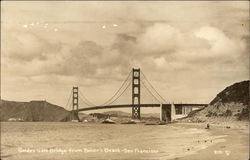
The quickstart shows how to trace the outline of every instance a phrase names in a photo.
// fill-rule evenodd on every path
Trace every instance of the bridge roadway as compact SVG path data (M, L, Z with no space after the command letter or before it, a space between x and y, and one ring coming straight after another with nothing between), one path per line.
M131 108L134 106L131 104L122 104L120 105L112 105L98 106L83 108L78 109L78 112L83 111L95 110L102 109L117 108ZM200 107L204 107L208 105L209 104L173 104L177 107L178 106L187 106ZM141 107L160 107L160 104L140 104ZM170 104L163 104L161 105L170 107L172 105Z

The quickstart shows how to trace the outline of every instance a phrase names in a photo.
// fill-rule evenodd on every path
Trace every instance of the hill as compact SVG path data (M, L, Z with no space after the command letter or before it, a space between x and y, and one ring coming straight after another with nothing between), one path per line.
M108 115L107 114L114 117L127 117L131 118L131 113L129 113L121 111L107 111L102 113L104 114ZM144 118L159 118L159 113L141 113L142 120Z
M91 121L99 121L105 119L109 117L119 123L120 122L125 122L129 120L131 120L131 113L129 113L121 111L106 111L102 113L90 113L89 115L79 116L82 121L86 120ZM143 113L145 114L141 114L141 120L144 121L158 121L159 119L159 113Z
M196 122L215 121L219 121L223 120L224 121L245 120L249 120L249 109L250 111L249 104L249 79L248 81L244 81L236 83L230 86L225 88L224 90L217 94L217 96L212 100L208 106L200 110L194 111L189 114L187 118L183 119L186 121L186 120Z
M241 81L243 82L236 83L228 87L227 87L222 91L218 94L217 95L210 103L210 105L214 105L220 103L241 103L245 105L248 105L249 103L249 81Z
M1 107L0 105L1 113L1 121L7 121L10 119L19 119L25 121L64 121L68 120L69 115L69 111L68 111L61 107L56 105L54 105L45 101L40 101L20 102L1 100Z

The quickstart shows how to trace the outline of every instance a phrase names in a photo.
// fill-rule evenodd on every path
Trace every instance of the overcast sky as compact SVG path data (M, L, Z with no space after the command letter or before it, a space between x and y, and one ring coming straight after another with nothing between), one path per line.
M58 1L52 2L47 1L41 2L6 2L1 2L1 84L2 98L8 100L27 101L45 99L49 102L64 106L67 100L73 85L77 85L85 95L96 104L100 104L112 96L133 67L140 67L156 89L168 101L209 103L219 91L236 82L249 79L249 55L249 2L226 1L218 2L199 1L189 2L181 1L167 2L100 2L81 1L75 2Z

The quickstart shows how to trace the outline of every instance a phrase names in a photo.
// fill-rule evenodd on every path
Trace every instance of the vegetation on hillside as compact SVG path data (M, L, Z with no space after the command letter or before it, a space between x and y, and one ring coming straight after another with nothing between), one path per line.
M200 110L191 112L185 120L196 122L215 121L219 121L223 119L227 121L232 120L249 120L249 110L250 112L249 103L249 81L241 81L243 82L236 83L228 87L227 87L222 91L212 100L208 106Z

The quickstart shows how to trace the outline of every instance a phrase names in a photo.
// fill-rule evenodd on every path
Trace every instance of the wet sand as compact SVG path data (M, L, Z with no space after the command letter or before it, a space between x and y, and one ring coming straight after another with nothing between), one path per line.
M221 124L213 125L210 124L211 128L210 127L209 131L213 136L220 135L225 135L224 139L226 140L221 142L220 142L213 145L210 145L205 149L200 150L193 154L187 155L183 157L178 158L174 158L174 160L245 160L249 159L249 127L248 123L244 122L243 123L239 123L235 122L237 123L232 123L229 128L224 128L226 127ZM181 126L185 128L190 128L196 127L194 128L204 129L206 125L205 123L177 123L176 126Z

